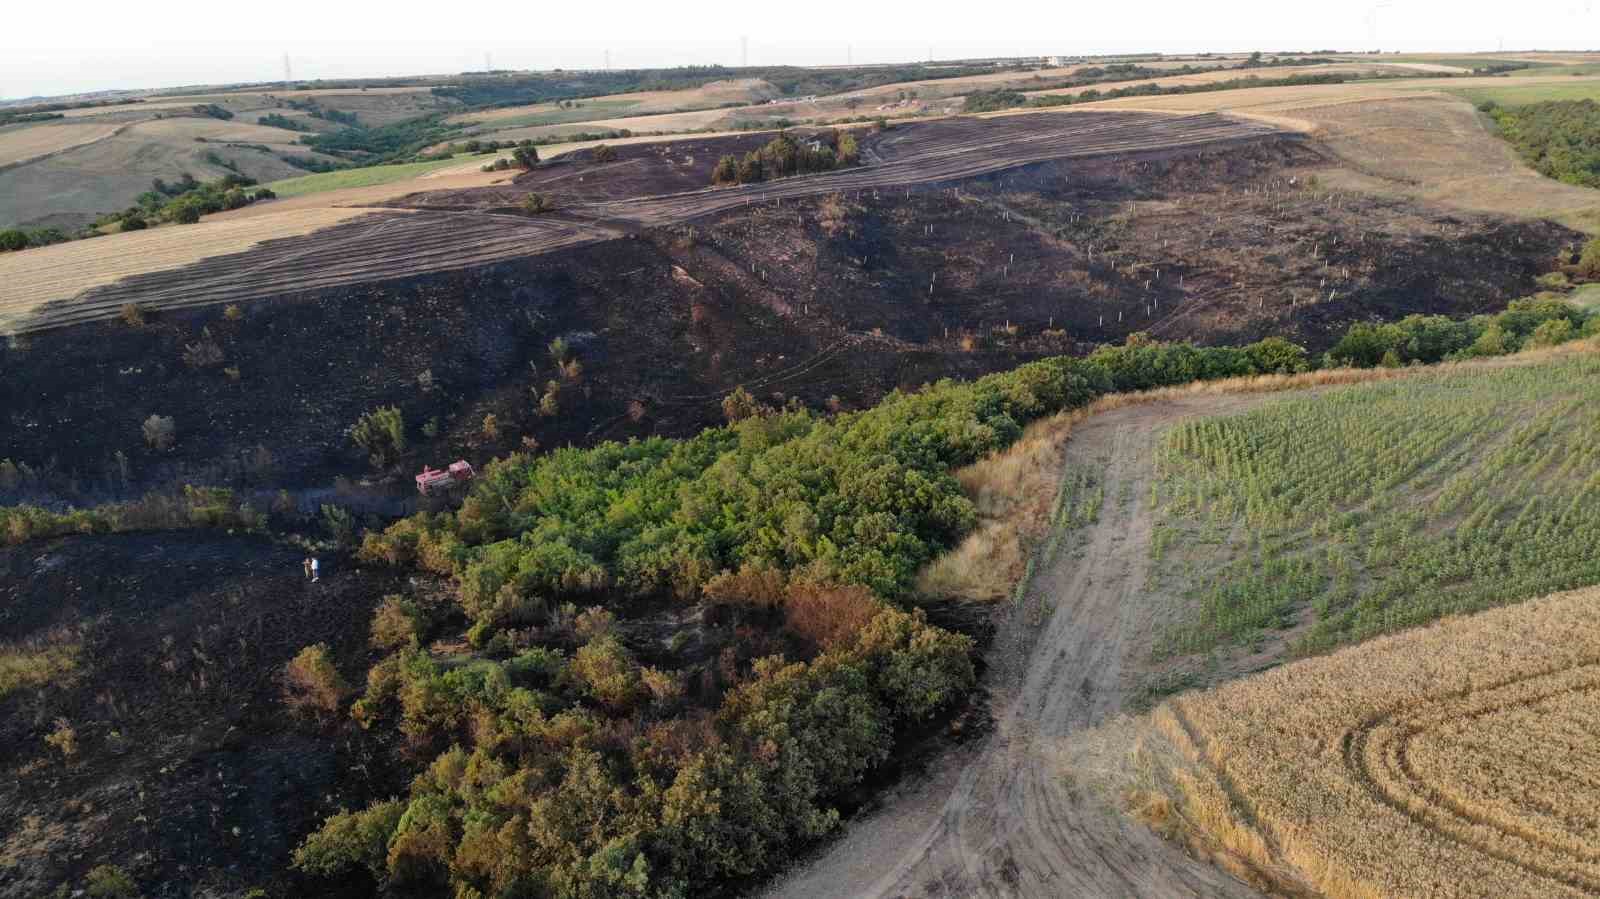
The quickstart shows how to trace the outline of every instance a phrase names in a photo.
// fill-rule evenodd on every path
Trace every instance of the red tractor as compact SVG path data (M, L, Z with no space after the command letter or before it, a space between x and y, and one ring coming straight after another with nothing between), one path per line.
M458 460L443 470L432 469L426 466L415 478L419 492L425 495L438 490L446 490L467 482L475 478L475 472L471 464L464 460Z

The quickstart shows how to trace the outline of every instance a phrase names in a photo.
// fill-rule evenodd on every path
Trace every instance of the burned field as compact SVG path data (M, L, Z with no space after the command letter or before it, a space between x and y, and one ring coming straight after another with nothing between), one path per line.
M158 895L185 895L281 871L284 857L321 815L396 784L375 745L358 731L284 714L278 677L283 661L304 645L326 641L343 664L365 656L365 624L379 595L399 587L397 575L333 569L315 586L302 578L300 553L264 539L205 535L129 535L69 538L0 549L0 628L6 660L49 650L71 661L48 692L21 686L0 695L0 752L7 760L0 795L0 896L40 896L110 858L136 858L151 881L174 885ZM40 734L71 735L45 744Z
M1136 116L1108 134L1074 113L1073 132L1030 146L1031 124L941 123L887 131L862 144L867 167L716 192L691 186L735 140L621 148L611 164L583 158L541 169L512 186L421 196L325 230L167 272L148 273L40 312L54 326L12 337L0 356L0 502L87 505L195 483L232 485L288 531L315 531L319 505L346 506L374 523L417 508L408 477L422 466L656 435L685 436L723 420L722 398L739 385L768 405L853 410L944 377L967 378L1149 332L1160 338L1227 344L1279 333L1321 350L1350 322L1420 312L1474 314L1526 293L1575 234L1544 222L1515 222L1324 189L1315 174L1335 163L1316 144L1215 118L1154 133ZM2 793L0 894L30 895L112 857L178 896L264 884L288 895L312 889L284 872L288 854L328 813L396 795L437 747L386 743L351 721L294 718L281 705L278 672L299 648L322 641L352 683L378 659L367 624L388 592L426 598L447 588L430 577L403 578L336 552L321 585L304 584L293 545L213 533L69 537L0 550L0 644L81 662L61 689L0 694L0 742L16 776ZM765 650L807 658L817 647L768 615L720 612L645 601L607 626L641 663L687 673L688 694L706 709ZM376 465L349 435L361 416L387 405L399 411L407 446ZM458 613L440 612L429 649L448 671L474 663ZM539 636L570 651L580 645L578 623L568 615ZM151 415L172 418L176 442L157 448L140 434ZM557 197L558 212L533 217L514 207L530 189ZM76 735L72 754L47 741L65 723ZM599 738L620 744L638 735L615 723ZM132 301L148 304L136 315L110 317ZM352 895L371 894L363 874L349 885Z
M1423 312L1462 315L1486 311L1536 289L1535 280L1575 235L1549 223L1514 222L1320 188L1314 173L1329 163L1313 143L1279 137L1230 146L1047 162L935 186L879 188L752 204L683 225L636 229L628 236L443 272L385 278L385 265L362 269L362 284L299 289L228 309L215 305L150 312L143 324L104 320L17 337L0 350L1 458L29 466L33 481L0 485L15 498L86 499L186 480L297 488L376 474L345 432L367 410L395 404L411 432L404 468L461 456L480 462L524 448L524 437L544 448L651 434L684 435L721 419L720 398L739 384L764 399L859 409L897 388L1007 368L1040 355L1080 352L1143 330L1162 338L1221 344L1280 333L1320 351L1349 322ZM362 266L352 246L373 239L360 219L313 236L303 249L253 250L254 269L214 260L196 267L242 290L311 261ZM452 240L486 227L489 258L511 251L550 218L464 214ZM157 452L140 441L139 424L150 415L172 416L180 433L174 449ZM390 254L402 260L429 255L402 238L413 219L445 212L396 213ZM570 345L581 369L562 371L546 350L558 336ZM147 276L186 289L177 273ZM554 381L560 399L539 410Z

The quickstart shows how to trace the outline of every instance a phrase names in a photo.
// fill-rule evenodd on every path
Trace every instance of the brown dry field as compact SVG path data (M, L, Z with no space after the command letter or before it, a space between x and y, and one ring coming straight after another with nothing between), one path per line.
M1258 88L1158 97L1126 98L1075 105L1074 110L1119 109L1177 113L1212 111L1247 117L1312 134L1332 149L1346 165L1320 174L1335 188L1433 201L1466 210L1524 217L1545 217L1588 233L1600 233L1600 193L1542 177L1523 164L1511 147L1490 133L1484 119L1465 99L1433 90L1437 82L1407 81ZM1507 79L1467 78L1450 80L1451 88L1507 84ZM1533 84L1546 80L1546 76L1527 76L1514 82ZM1553 80L1566 84L1580 79L1549 76Z
M124 125L90 123L24 126L12 129L0 129L0 168L5 168L81 146L115 135Z
M278 211L263 205L262 214L232 218L218 216L196 225L154 229L66 243L0 256L0 333L4 333L44 301L77 294L92 287L109 284L129 275L180 267L214 256L240 252L268 240L305 234L366 214L364 209L325 206Z
M722 81L712 82L695 89L678 91L646 91L599 96L587 99L606 102L631 102L637 104L628 110L639 114L667 112L713 106L731 102L754 103L777 95L777 89L763 79L731 79ZM452 122L474 122L491 124L499 120L517 118L526 115L556 111L557 107L552 103L538 103L455 115L446 120Z
M1355 62L1320 65L1267 67L1243 70L1229 68L1215 71L1088 86L1025 92L1031 96L1042 95L1076 95L1088 90L1104 91L1128 87L1136 87L1155 84L1167 87L1187 85L1200 85L1251 77L1266 79L1305 75L1335 74L1363 76L1395 74L1397 70L1417 71L1417 65Z
M1600 588L1587 588L1387 637L1170 701L1152 715L1157 730L1178 752L1145 746L1150 758L1166 758L1166 780L1177 787L1177 812L1200 840L1286 889L1306 889L1331 897L1424 896L1542 897L1590 896L1600 891L1600 759L1592 738L1600 726Z

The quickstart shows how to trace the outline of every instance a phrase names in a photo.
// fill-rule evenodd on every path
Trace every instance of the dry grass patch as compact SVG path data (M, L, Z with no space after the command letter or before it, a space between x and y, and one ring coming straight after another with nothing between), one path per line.
M4 698L13 691L65 684L75 676L79 669L81 647L78 643L57 639L18 645L0 645L0 698Z
M1600 589L1590 587L1377 640L1167 703L1151 716L1156 730L1178 753L1155 753L1176 811L1195 838L1262 871L1285 867L1324 895L1340 897L1415 896L1555 897L1593 895L1600 887L1600 755L1592 751L1592 735L1600 724Z

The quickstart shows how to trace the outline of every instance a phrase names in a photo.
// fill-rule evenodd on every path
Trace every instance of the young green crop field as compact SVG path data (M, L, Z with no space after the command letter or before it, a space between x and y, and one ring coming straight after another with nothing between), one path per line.
M1480 372L1442 371L1278 401L1248 413L1179 424L1164 434L1158 451L1152 585L1183 597L1183 613L1158 646L1158 654L1188 654L1285 638L1290 654L1305 654L1434 620L1600 581L1600 359L1585 355Z
M1475 104L1491 101L1502 106L1513 107L1549 101L1595 99L1600 101L1600 77L1574 77L1570 83L1560 83L1518 84L1511 82L1504 86L1464 89L1451 91Z
M403 180L453 165L460 165L470 155L462 154L452 157L413 163L369 166L308 175L272 182L266 185L280 197L292 197L345 188L373 186ZM486 162L494 160L495 156L486 154L482 157Z

